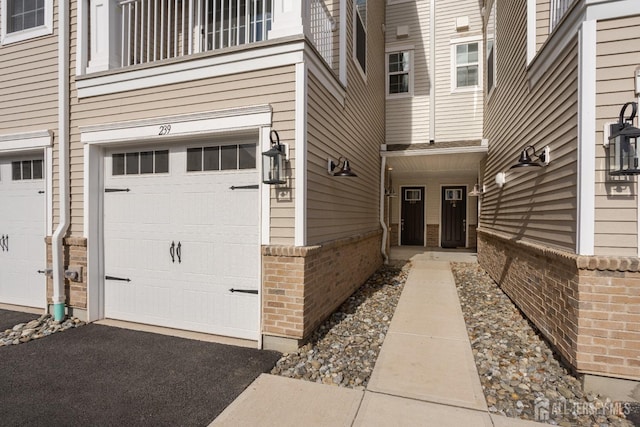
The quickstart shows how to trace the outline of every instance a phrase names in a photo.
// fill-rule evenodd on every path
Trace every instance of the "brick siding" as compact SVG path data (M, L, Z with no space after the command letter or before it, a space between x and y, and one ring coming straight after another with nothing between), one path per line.
M372 274L380 267L382 260L380 251L381 245L381 231L330 242L322 245L305 247L283 246L262 246L263 286L263 334L289 338L303 341Z
M520 241L514 241L506 236L478 229L478 259L480 264L549 341L570 366L578 373L640 380L640 259L621 257L579 256L568 252Z
M78 266L82 267L82 279L78 282L73 282L65 279L65 285L66 305L74 308L86 309L87 305L87 240L84 238L68 237L63 240L63 248L64 264L65 268ZM52 252L51 237L46 237L47 249L47 263L49 269L52 265ZM50 305L52 303L53 287L53 278L47 277L47 300Z
M440 245L439 226L439 224L427 224L427 247L439 247Z

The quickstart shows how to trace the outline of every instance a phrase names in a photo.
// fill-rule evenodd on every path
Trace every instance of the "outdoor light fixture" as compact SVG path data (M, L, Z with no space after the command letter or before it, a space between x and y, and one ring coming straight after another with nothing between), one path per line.
M469 192L468 196L473 197L478 197L483 195L484 193L484 184L481 189L478 183L475 183L473 189L471 192Z
M327 170L329 174L338 177L358 177L355 173L351 171L350 167L349 162L346 158L340 157L337 163L332 160L329 157L327 165Z
M517 163L509 168L514 169L526 170L526 168L536 168L549 165L550 159L550 150L549 146L544 147L540 154L537 153L535 149L532 145L527 145L522 151L519 159ZM534 157L538 160L534 161L533 162L532 157Z
M271 130L270 134L271 148L268 150L262 153L263 163L263 183L268 184L285 184L286 182L284 175L284 163L286 155L284 145L280 144L279 136L276 130Z
M495 179L496 185L499 187L497 188L501 188L505 185L506 181L506 173L504 172L498 172L496 175Z
M639 163L637 148L638 138L640 138L640 129L633 126L633 122L636 116L637 110L637 102L627 102L621 109L618 123L610 124L610 134L608 143L609 159L609 174L614 176L621 175L636 175L640 174ZM630 116L624 116L628 107L632 108Z

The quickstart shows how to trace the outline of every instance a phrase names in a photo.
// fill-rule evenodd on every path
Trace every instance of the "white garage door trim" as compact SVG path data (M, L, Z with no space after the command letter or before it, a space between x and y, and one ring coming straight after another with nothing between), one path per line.
M269 135L272 119L272 110L268 104L249 107L212 111L193 114L161 117L136 121L118 122L92 126L80 127L80 139L84 144L84 184L84 233L88 240L88 265L87 316L89 321L104 319L104 289L103 222L102 192L104 180L104 155L106 147L154 142L161 143L185 143L195 138L225 134L240 134L247 131L258 132L260 152L269 148ZM260 200L260 227L261 245L269 242L270 187L259 182ZM261 344L262 316L257 333L259 348ZM261 176L261 161L257 160L257 175ZM258 283L262 283L261 276Z
M45 199L42 213L43 217L42 235L43 239L52 232L52 213L53 209L52 184L52 153L53 131L49 130L39 130L35 131L0 135L0 156L29 156L31 155L42 156L44 161L43 166L43 185L45 193ZM46 291L42 291L42 301L37 301L29 305L34 305L38 308L46 308ZM44 254L37 268L43 270L47 267L46 250L42 250ZM46 287L46 278L42 274L42 286ZM45 244L42 240L43 249Z

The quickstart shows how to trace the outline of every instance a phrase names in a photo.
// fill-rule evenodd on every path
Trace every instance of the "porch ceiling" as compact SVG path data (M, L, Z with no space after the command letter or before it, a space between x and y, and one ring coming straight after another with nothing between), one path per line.
M477 175L479 170L480 162L487 156L487 147L469 147L462 150L458 148L454 149L428 150L414 150L383 152L380 154L387 159L387 167L393 168L393 175L422 175L427 174L450 175Z

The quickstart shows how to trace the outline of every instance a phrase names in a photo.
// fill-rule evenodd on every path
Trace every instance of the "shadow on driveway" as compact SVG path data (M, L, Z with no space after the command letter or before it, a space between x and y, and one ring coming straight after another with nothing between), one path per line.
M206 426L261 373L269 371L280 357L280 353L184 339L93 324L90 324L19 345L0 347L0 420L3 425L51 426L56 425L128 426L139 425Z
M41 315L0 309L0 333L4 332L6 329L10 329L17 325L21 323L27 323L32 320L38 319Z

